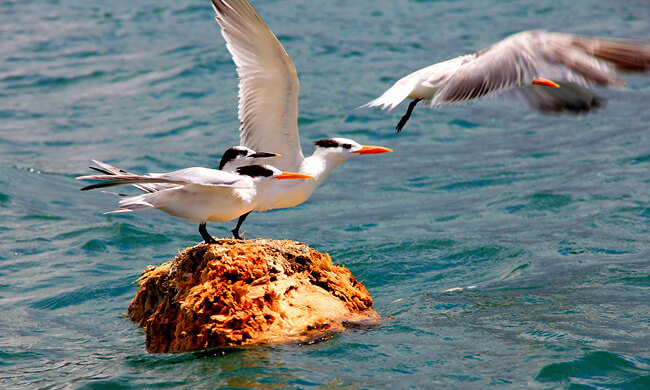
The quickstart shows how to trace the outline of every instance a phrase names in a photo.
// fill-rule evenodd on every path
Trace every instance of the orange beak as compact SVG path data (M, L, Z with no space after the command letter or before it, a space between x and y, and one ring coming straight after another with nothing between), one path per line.
M309 175L291 172L281 172L283 173L279 176L275 178L278 180L291 179L315 179L315 177Z
M560 87L560 85L550 80L542 78L535 78L534 80L533 78L532 84L536 85L540 85L549 87L558 88Z
M378 154L382 153L393 152L393 150L391 149L379 146L366 145L362 145L362 148L353 153L357 153L361 155L368 154Z

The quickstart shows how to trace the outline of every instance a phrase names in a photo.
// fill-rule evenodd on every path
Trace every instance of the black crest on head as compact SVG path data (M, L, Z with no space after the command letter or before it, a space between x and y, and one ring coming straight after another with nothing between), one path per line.
M259 165L251 165L239 167L235 170L238 174L253 177L269 177L273 176L273 171L263 166Z
M245 156L247 155L247 151L236 147L231 147L225 151L222 157L219 165L219 169L223 169L226 163L227 163L234 160L239 156Z
M326 148L334 148L341 147L344 149L351 149L352 145L348 143L340 143L340 142L333 139L321 139L323 140L318 140L314 142L315 145L319 147Z
M336 140L330 139L322 139L314 142L315 145L319 147L326 148L335 148L341 146Z

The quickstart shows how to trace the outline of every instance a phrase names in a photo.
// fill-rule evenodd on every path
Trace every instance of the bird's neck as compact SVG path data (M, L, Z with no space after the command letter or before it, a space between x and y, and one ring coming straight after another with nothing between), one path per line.
M338 159L329 158L318 153L313 153L315 154L302 160L298 169L294 168L288 169L304 174L312 175L315 179L297 180L282 180L273 185L270 189L263 194L255 210L258 211L265 211L271 209L294 207L306 201L316 189L327 177L344 159Z
M234 188L233 193L245 203L254 203L259 193L263 193L268 190L271 185L276 181L271 178L256 178L254 179L249 179L248 185L245 185L240 188Z
M315 152L312 156L305 158L301 166L300 173L308 174L315 177L314 181L319 184L322 183L337 166L346 159L335 158L330 154L319 153Z

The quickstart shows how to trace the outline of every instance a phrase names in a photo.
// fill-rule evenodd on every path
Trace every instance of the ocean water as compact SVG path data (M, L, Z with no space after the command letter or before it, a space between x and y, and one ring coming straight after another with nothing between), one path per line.
M309 201L295 208L251 215L245 224L246 236L298 240L329 253L365 283L385 321L380 327L353 330L319 343L199 353L147 354L142 330L123 316L136 290L135 281L147 264L160 264L201 239L194 224L153 211L121 217L101 214L115 207L115 198L99 191L82 193L75 176L89 173L90 159L100 159L135 172L156 172L197 165L214 167L224 149L238 143L237 76L207 0L158 0L90 2L78 0L7 0L0 2L0 388L84 389L335 388L349 389L408 388L650 389L650 78L627 76L627 90L599 91L610 99L608 107L589 117L541 116L519 107L485 101L432 111L418 107L401 135L393 132L405 105L390 114L374 109L355 110L413 69L482 48L520 29L543 29L583 34L650 39L650 5L647 0L506 2L398 0L314 1L296 0L256 1L252 3L292 56L301 80L300 129L305 154L311 154L313 139L338 136L393 148L395 153L357 158L340 166ZM209 224L211 234L226 237L235 223Z

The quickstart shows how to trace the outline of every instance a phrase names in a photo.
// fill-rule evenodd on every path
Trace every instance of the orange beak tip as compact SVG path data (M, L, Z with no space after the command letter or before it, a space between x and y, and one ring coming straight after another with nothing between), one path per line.
M536 78L532 80L532 84L556 88L560 88L560 85L550 80L543 78Z
M279 180L290 179L314 179L316 178L310 175L303 174L291 172L282 172L282 174L276 178Z
M376 154L393 152L393 150L391 149L379 146L367 145L363 145L362 148L354 152L361 155L368 154Z

